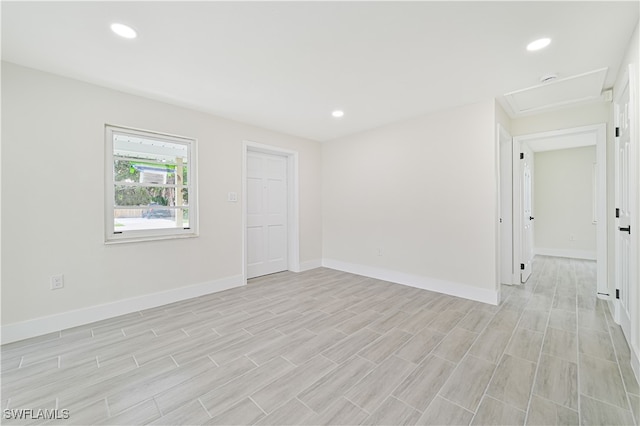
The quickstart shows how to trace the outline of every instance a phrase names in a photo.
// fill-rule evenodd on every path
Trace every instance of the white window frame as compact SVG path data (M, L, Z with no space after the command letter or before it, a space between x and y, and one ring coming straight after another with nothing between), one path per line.
M197 140L192 138L114 125L105 124L105 244L134 242L196 237L198 236L197 171ZM114 134L124 134L178 144L187 146L187 169L188 177L187 182L184 186L188 189L189 199L188 213L189 217L189 228L163 228L123 231L116 231L114 224L115 192L114 182Z

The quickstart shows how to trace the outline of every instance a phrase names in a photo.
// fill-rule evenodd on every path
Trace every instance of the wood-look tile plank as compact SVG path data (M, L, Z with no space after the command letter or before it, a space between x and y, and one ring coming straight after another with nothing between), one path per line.
M547 322L549 316L549 312L538 310L531 310L525 309L520 320L519 327L538 332L542 333L546 330Z
M578 369L577 364L563 359L551 356L546 354L542 354L534 387L534 393L542 397L574 410L578 409L578 388L577 379Z
M536 395L532 395L531 401L527 416L526 425L553 425L562 426L579 425L579 419L578 412L540 397Z
M250 396L268 415L285 402L296 396L302 391L315 382L321 377L330 371L336 366L328 359L320 355L313 358L305 364L295 368L272 382Z
M469 425L473 417L474 413L467 410L458 405L457 405L438 396L431 403L417 423L419 425L439 426L446 425Z
M549 327L573 333L577 333L577 316L575 312L571 312L557 309L552 309L550 314L549 321Z
M506 349L505 353L533 362L537 363L542 346L544 334L540 333L523 328L517 328L512 336L511 340Z
M494 315L484 310L480 308L476 308L469 312L456 326L475 333L481 333Z
M114 416L105 419L97 424L110 425L121 425L144 424L149 423L161 417L160 412L153 400L148 400L142 402L135 406Z
M426 327L438 316L437 312L427 309L421 309L417 311L412 313L411 313L405 321L398 325L398 328L409 333L415 334L422 330Z
M436 331L429 328L425 328L419 332L404 345L395 352L396 356L407 360L417 364L423 360L444 338L445 334Z
M336 330L328 330L318 334L315 338L303 345L293 349L281 356L296 365L300 365L308 361L319 353L321 353L335 345L347 337L344 333Z
M533 384L536 367L535 363L508 355L504 355L492 379L486 392L487 394L524 412L527 408Z
M610 334L582 328L579 332L579 352L591 356L614 362L617 362L617 358L611 339Z
M379 405L404 379L415 367L414 364L392 355L374 369L357 384L348 391L345 395L347 399L371 414Z
M383 317L369 325L368 328L376 332L376 333L383 334L392 329L399 326L411 316L405 312L401 311L393 311L389 313L386 313Z
M207 369L203 372L185 380L173 386L158 387L154 397L161 411L164 415L178 409L190 401L195 400L201 396L248 372L256 368L255 364L245 357L241 357L231 362L221 366Z
M577 362L577 334L549 327L546 333L542 349L542 352L575 363Z
M373 343L359 352L358 355L377 364L383 361L396 351L413 336L412 335L398 329L393 329L383 335Z
M451 375L442 389L439 394L443 397L471 411L475 412L496 367L496 365L476 357L468 355L459 363L456 369Z
M595 425L633 425L634 423L631 411L611 405L582 394L581 398L580 413L581 419L584 424Z
M394 390L393 395L400 400L421 411L425 410L436 396L455 368L456 364L450 362L432 355L429 355L417 368L413 370L399 386Z
M464 318L465 314L459 311L453 310L448 309L438 314L435 319L428 324L428 327L438 332L446 334L451 330Z
M247 398L219 414L208 421L204 424L211 425L250 425L254 424L262 418L266 416L265 414L251 399Z
M276 358L271 361L248 372L222 385L212 389L200 397L199 399L210 415L215 416L221 413L235 404L248 397L253 393L287 373L293 370L294 366L288 362L281 358Z
M117 414L138 403L151 398L158 393L158 389L170 388L188 380L206 373L211 370L217 369L217 366L208 358L202 358L183 366L159 373L148 378L133 385L125 387L116 393L109 392L110 396L107 399L111 414Z
M365 425L414 425L421 418L422 413L393 397L389 397L363 422L360 424Z
M355 385L372 370L377 366L374 363L358 356L356 356L345 362L327 374L322 377L299 394L297 398L318 413L325 411L330 405L342 396Z
M281 425L286 426L290 425L292 426L304 424L306 423L308 419L315 415L315 413L298 400L294 398L265 417L260 420L256 425Z
M337 363L341 363L376 341L381 335L381 334L368 329L362 329L343 339L333 346L321 353L329 359Z
M473 344L469 351L469 353L477 357L494 364L498 363L511 337L512 331L501 328L495 328L488 326L480 335Z
M205 423L211 419L204 408L198 400L193 400L193 401L182 404L177 409L170 412L148 424L155 425L164 425L168 426L181 425L200 425Z
M282 335L274 339L263 346L255 350L248 349L247 357L249 358L257 364L261 365L280 355L288 353L295 348L303 346L308 342L316 337L315 334L305 329L289 335Z
M503 402L488 396L486 396L482 401L474 418L471 424L474 425L503 425L508 426L523 425L525 420L525 412Z
M368 414L351 402L344 398L341 398L336 401L326 410L322 413L308 418L305 424L312 425L355 425L359 424L367 418Z
M462 359L478 336L479 335L461 328L455 327L440 343L433 351L433 354L450 361L454 363L458 363Z
M361 329L366 327L370 324L378 320L383 316L379 313L372 310L368 310L363 312L362 312L336 326L335 329L347 334L351 334Z
M589 356L585 354L581 354L579 367L580 381L580 393L587 396L600 400L627 410L629 409L627 398L617 363L607 361L602 359Z

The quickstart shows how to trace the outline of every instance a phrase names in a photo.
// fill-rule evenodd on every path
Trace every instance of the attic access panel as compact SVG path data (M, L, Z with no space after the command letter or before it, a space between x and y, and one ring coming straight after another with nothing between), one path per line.
M515 113L520 114L586 101L599 99L601 95L608 68L603 68L578 75L561 79L508 93L503 95Z

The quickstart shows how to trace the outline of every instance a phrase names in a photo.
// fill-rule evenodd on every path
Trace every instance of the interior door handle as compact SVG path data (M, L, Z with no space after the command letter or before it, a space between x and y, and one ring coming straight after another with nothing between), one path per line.
M530 216L529 219L530 220L534 220L534 217Z
M631 228L630 225L627 227L619 227L618 229L622 232L628 232L628 234L632 233L630 231Z

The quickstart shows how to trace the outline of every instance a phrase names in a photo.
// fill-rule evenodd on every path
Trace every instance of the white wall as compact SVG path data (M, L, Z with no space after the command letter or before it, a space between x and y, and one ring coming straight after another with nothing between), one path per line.
M497 244L497 179L495 106L493 100L435 113L323 144L323 249L325 265L336 268L480 300L495 302L497 290L496 256Z
M216 283L240 285L242 270L242 204L226 202L227 191L241 192L242 143L245 139L299 152L300 212L300 261L319 264L322 253L321 190L321 152L319 143L266 130L194 111L9 64L2 63L2 246L2 327L38 318L111 303L103 312L117 312L117 302L143 296L140 300L155 300L151 295L166 291L171 298L189 286ZM104 245L104 127L107 123L198 138L200 233L199 238L113 245ZM49 291L49 276L59 273L65 275L65 289Z
M535 212L535 247L537 253L592 259L596 259L596 226L593 222L593 164L596 159L595 145L577 148L548 151L535 153L535 182L534 186Z

